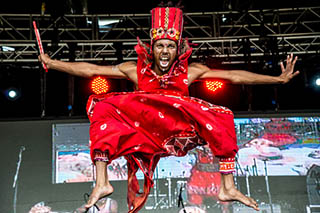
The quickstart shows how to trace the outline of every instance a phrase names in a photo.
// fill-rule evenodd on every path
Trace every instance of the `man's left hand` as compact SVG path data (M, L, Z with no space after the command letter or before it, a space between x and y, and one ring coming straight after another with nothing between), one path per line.
M280 64L282 72L282 73L279 77L282 79L283 83L288 83L289 81L300 73L299 71L294 71L295 64L298 58L297 55L293 60L293 54L287 55L286 66L285 68L282 61Z

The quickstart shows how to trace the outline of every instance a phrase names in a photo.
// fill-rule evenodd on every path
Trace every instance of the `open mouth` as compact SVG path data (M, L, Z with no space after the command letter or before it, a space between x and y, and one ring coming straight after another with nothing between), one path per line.
M160 66L164 68L167 68L169 65L169 58L167 57L160 57Z

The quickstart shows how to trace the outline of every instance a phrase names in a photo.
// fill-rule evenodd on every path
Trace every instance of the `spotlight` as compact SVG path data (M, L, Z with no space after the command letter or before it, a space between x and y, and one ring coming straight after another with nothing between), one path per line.
M5 92L5 96L6 96L8 100L14 101L18 99L19 99L19 98L21 94L20 92L17 88L12 87L8 88Z
M223 14L222 17L222 22L226 22L227 20L226 16Z
M320 86L320 78L318 78L320 77L316 78L315 83L317 86Z
M2 50L2 51L7 52L14 52L15 50L15 48L7 46L1 46Z
M214 92L218 90L219 89L221 89L224 84L222 83L224 82L218 81L205 81L206 85L206 87L209 91Z
M91 88L94 93L97 94L107 93L109 89L109 86L107 80L105 78L98 76L94 78L91 83Z
M13 99L17 97L17 92L14 90L10 90L8 94L9 98Z

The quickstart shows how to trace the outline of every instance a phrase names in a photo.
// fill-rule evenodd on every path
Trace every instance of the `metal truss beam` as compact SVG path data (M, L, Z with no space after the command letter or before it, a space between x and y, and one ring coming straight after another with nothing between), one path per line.
M121 45L121 59L128 60L137 59L133 48L136 43L137 35L144 41L149 41L150 14L118 14L96 15L67 15L55 18L49 15L31 14L0 14L0 59L1 63L24 62L37 62L37 48L32 27L32 20L37 21L45 49L54 57L68 61L70 52L74 53L77 61L91 61L114 60L119 59L119 45ZM320 6L310 8L293 8L270 10L252 10L244 12L235 11L186 13L185 18L184 36L189 38L194 45L193 57L198 57L204 54L214 57L219 57L226 61L235 60L246 57L260 57L272 54L285 54L289 53L304 54L319 53L320 35ZM118 21L112 25L102 26L98 25L101 20Z
M204 55L215 57L226 58L223 60L229 60L232 58L243 58L248 56L253 57L262 57L274 53L281 55L285 55L291 53L298 55L305 54L311 54L320 53L320 35L299 35L291 36L279 35L272 37L242 37L238 38L228 37L215 38L211 37L207 38L193 38L189 40L194 44L193 57L194 58ZM55 46L50 43L47 44L46 49L52 49L49 54L54 58L58 58L62 60L68 61L70 52L74 52L76 61L109 61L118 60L117 48L116 44L120 41L116 40L106 40L102 41L71 41L61 42ZM1 44L4 46L8 46L15 49L11 51L1 51L0 62L37 62L37 56L38 52L37 47L34 41L31 41L23 43L17 44L9 42ZM137 44L137 41L132 39L122 42L122 49L121 53L124 60L136 60L137 57L133 47ZM265 42L272 41L277 45L278 49L270 52L267 48ZM247 50L244 46L244 42L248 43Z

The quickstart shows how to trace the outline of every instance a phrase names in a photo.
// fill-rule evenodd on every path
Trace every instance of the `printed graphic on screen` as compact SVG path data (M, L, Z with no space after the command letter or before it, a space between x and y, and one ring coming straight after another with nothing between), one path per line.
M57 173L56 179L56 183L84 182L93 181L95 170L90 157L90 150L80 150L78 151L59 151L57 154L56 175ZM122 157L111 162L108 166L108 175L110 180L127 180L127 171L126 160Z
M251 175L256 175L263 176L267 170L267 175L279 175L283 176L292 175L306 175L308 170L313 165L320 165L320 136L319 132L320 128L319 118L311 117L307 118L299 117L294 117L290 118L273 118L239 119L235 119L235 123L237 134L239 150L238 154L237 175L245 175L246 171Z
M306 175L311 166L316 165L320 165L320 136L319 117L289 117L287 118L247 118L235 119L235 126L239 150L237 155L236 172L237 176L253 175L264 176L265 174L273 176L297 176ZM92 181L94 172L89 151L89 124L55 124L53 127L53 161L54 172L53 177L54 183L81 182ZM160 160L154 174L155 179L179 178L192 180L195 168L211 171L218 171L217 164L211 165L210 161L215 161L209 148L201 147L190 151L185 157L167 157ZM108 166L108 171L110 180L127 180L127 171L126 160L122 157L111 162ZM138 179L143 179L143 174L140 170L137 175ZM202 164L206 160L208 165Z

